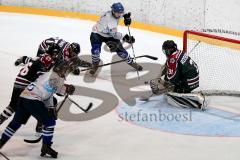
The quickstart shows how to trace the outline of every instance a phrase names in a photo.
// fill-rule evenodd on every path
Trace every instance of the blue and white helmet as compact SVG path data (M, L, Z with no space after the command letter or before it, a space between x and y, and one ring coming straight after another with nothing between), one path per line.
M111 7L112 8L112 12L117 13L124 13L124 9L123 5L119 2L118 3L114 3Z

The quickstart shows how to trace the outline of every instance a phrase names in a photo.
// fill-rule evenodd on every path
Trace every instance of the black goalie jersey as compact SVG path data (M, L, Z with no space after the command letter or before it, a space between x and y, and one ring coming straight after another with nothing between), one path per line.
M165 76L165 80L175 85L175 92L182 93L189 93L194 89L198 87L199 87L199 73L197 64L186 54L180 50L177 50L177 51L170 55L167 59L166 66L167 72Z

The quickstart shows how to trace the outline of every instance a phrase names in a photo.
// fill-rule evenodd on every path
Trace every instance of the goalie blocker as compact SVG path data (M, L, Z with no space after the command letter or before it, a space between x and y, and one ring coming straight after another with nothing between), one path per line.
M199 87L199 73L197 64L186 54L180 50L179 51L176 44L173 40L168 40L163 43L162 49L167 58L165 67L161 73L160 77L164 77L164 80L157 78L150 81L150 84L153 94L157 95L164 94L167 96L167 102L174 106L187 107L202 109L205 107L205 103L204 96L198 93L190 93L195 89Z

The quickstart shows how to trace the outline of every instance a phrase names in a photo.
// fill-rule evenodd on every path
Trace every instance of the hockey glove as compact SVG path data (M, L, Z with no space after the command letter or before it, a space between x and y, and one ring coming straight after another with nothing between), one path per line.
M76 68L72 73L77 76L78 75L80 75L80 69L78 68Z
M135 43L135 38L133 36L129 36L127 33L123 38L123 41L131 44Z
M130 26L131 24L131 12L128 13L123 16L124 18L124 22L125 26Z
M74 95L73 94L75 90L75 87L72 85L65 84L66 89L66 93L70 95Z
M46 51L48 55L49 54L51 56L56 55L54 54L59 54L60 50L60 48L58 44L53 43L53 44L50 45Z

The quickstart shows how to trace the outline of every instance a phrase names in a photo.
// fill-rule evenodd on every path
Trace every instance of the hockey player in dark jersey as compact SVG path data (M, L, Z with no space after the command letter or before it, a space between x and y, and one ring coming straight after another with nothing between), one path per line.
M154 79L150 81L150 85L154 94L158 95L163 94L167 94L167 99L169 103L175 106L190 107L198 108L199 109L203 109L205 106L204 101L205 103L204 97L200 94L196 93L192 93L193 90L199 87L199 72L197 64L184 52L178 49L175 42L171 40L168 40L163 43L162 48L163 53L166 55L167 60L163 70L159 78Z
M52 54L49 56L58 56L58 61L55 62L55 66L63 61L69 60L70 58L79 54L81 50L80 46L78 43L74 43L76 42L70 44L70 43L64 40L57 37L51 37L53 38L49 38L41 42L41 43L39 46L38 52L37 53L37 57L41 57L43 54L48 53L52 53L53 50L59 50L59 54L57 55L52 55ZM22 57L16 60L15 65L17 66L21 64L25 64L29 62L28 61L32 59L31 57L23 56ZM92 65L91 63L84 61L82 61L82 63L81 67L91 67ZM80 70L77 68L73 73L74 75L78 75L80 74Z
M41 56L42 57L35 60L30 60L30 62L25 65L20 71L15 80L13 89L12 94L11 100L9 104L0 115L0 124L1 124L11 116L16 111L18 99L21 93L29 84L33 82L42 74L50 70L54 62L52 58L48 54L44 54Z

